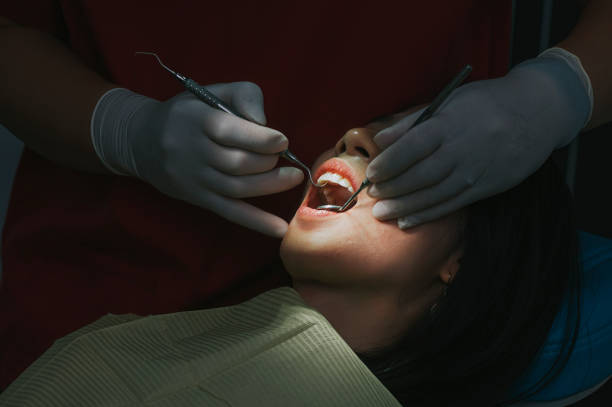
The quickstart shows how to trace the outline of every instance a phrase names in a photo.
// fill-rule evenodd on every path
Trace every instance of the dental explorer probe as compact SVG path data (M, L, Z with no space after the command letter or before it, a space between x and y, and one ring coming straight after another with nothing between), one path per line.
M137 51L136 54L142 54L154 56L162 67L182 83L185 88L201 100L212 107L223 111L227 113L241 118L248 121L251 121L233 110L214 94L195 81L174 71L165 65L158 56L158 55L152 52L147 52ZM318 187L326 186L327 182L320 184L313 180L311 170L292 153L287 149L277 154L289 161L301 167L307 172L309 179L313 186Z
M410 127L409 130L421 123L432 117L435 112L444 102L456 87L464 81L471 72L473 68L469 65L466 65L463 69L438 95L431 104L427 107ZM366 177L359 188L354 192L342 206L338 205L320 205L316 209L333 211L338 212L342 212L347 209L350 204L365 187L371 184L371 181Z

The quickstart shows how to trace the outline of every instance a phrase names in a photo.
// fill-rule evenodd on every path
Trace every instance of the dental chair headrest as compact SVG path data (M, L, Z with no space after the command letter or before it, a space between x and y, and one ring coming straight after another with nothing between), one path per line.
M576 343L567 363L556 378L525 402L516 405L520 406L561 406L568 405L588 396L607 381L612 375L612 240L584 232L579 232L580 261L582 270L580 320L580 326ZM547 339L530 368L516 384L512 394L516 394L527 389L537 382L553 365L561 348L567 322L568 303L565 303L556 318Z

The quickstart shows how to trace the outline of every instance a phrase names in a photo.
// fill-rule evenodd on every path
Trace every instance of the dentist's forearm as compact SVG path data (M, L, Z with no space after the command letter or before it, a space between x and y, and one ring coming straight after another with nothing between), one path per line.
M591 120L586 128L587 130L612 121L612 63L612 52L610 52L609 41L612 37L612 1L606 0L591 0L583 2L585 5L580 18L576 26L568 37L557 45L571 52L579 57L592 83L594 99L594 106Z
M110 173L100 161L92 145L90 134L90 119L97 101L104 92L116 86L105 80L87 67L66 47L59 41L47 34L14 24L10 21L0 17L0 47L2 54L0 61L0 122L29 147L41 155L69 167L89 172Z

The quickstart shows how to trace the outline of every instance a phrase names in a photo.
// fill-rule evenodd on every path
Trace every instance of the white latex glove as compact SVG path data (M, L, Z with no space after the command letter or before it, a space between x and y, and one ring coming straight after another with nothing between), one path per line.
M377 134L374 140L384 151L369 164L366 175L373 183L368 194L380 200L373 206L373 215L382 220L398 218L399 228L406 228L439 218L479 200L512 188L538 169L553 151L569 143L586 124L592 107L588 87L579 74L564 59L553 56L542 56L519 65L502 78L474 82L458 88L436 114L427 121L407 131L421 111L412 114Z
M263 109L263 96L259 86L248 82L209 85L207 88L239 113L261 125L250 122L210 107L186 91L164 102L154 100L124 89L111 90L101 98L92 118L92 136L95 148L103 163L114 172L137 177L149 183L165 194L207 209L233 222L271 236L282 237L287 229L287 221L239 200L243 198L271 194L287 190L303 182L302 171L292 167L274 168L279 158L276 154L288 148L288 140L282 133L264 126L266 121Z

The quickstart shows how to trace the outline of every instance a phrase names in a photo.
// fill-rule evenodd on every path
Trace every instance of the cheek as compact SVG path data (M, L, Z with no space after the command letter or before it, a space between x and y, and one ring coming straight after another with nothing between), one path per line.
M435 259L434 241L430 238L427 228L416 228L408 232L399 230L394 222L382 224L377 230L378 238L370 241L361 260L363 266L359 269L365 274L370 274L373 279L379 279L385 283L406 285L418 283L429 279Z

